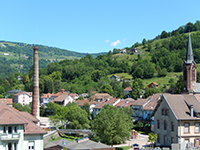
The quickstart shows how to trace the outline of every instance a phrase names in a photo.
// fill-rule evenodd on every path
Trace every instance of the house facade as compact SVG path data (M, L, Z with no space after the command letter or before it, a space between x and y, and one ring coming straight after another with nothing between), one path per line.
M14 95L14 101L15 103L19 103L23 105L24 106L25 105L29 105L30 103L31 101L32 103L32 92L18 92L18 93Z
M105 105L113 105L114 106L121 101L120 100L119 98L109 98L107 99L102 101L96 104L96 105L93 109L93 113L92 114L93 118L98 114Z
M120 77L116 75L112 75L110 78L110 80L113 80L120 81Z
M39 102L43 105L45 105L51 101L51 95L53 94L49 93L46 93L48 94L43 94L41 97L41 101Z
M200 103L196 98L194 95L180 95L162 94L161 99L155 109L153 113L154 119L154 131L158 136L156 143L156 146L171 146L172 143L183 143L185 144L181 144L181 148L186 148L183 146L186 146L189 142L197 146L199 145L200 133Z
M36 125L32 119L37 120L36 118L31 115L33 117L28 117L30 114L27 117L27 113L26 115L22 112L20 112L12 107L8 106L5 104L1 102L0 105L0 149L3 150L43 150L43 135L46 132Z
M65 106L70 102L71 103L75 102L75 100L67 93L65 94L63 94L59 96L53 100L51 101L54 103L56 103L60 105Z

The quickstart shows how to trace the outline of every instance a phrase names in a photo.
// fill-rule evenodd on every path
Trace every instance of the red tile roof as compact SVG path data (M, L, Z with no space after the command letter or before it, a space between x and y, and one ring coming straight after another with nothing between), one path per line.
M26 118L18 111L15 111L17 110L12 108L14 107L10 107L3 103L0 103L0 124L24 124L24 128L25 128L24 134L42 134L47 133L44 130L31 121Z
M42 94L44 95L40 98L51 98L52 94L50 93L46 93L48 94Z
M108 104L108 105L112 105L118 100L120 99L117 98L112 98L108 99L98 103L97 104L94 108L99 109L103 108L104 106Z
M132 88L130 87L128 87L123 90L125 91L132 91Z
M0 100L1 103L2 101L3 100L3 104L4 103L7 105L12 105L12 98L10 98L6 99L1 99Z

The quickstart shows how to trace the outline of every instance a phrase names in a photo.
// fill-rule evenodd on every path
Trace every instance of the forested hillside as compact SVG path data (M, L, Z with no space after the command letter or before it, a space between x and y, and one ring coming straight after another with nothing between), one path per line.
M34 45L39 47L39 60L40 66L38 67L42 68L46 67L50 62L55 62L66 59L70 59L74 60L75 59L79 59L85 56L88 53L79 53L71 51L61 49L53 47L44 46L42 45L37 45L21 43L8 42L4 41L0 41L0 66L2 69L0 73L0 76L7 76L12 72L14 73L18 71L24 74L28 73L29 70L32 65L33 61L33 49ZM100 54L92 54L93 58Z
M94 58L92 55L87 54L84 58L72 60L66 59L58 62L50 63L47 67L40 69L40 94L45 93L51 93L59 91L59 89L63 88L68 91L79 94L88 92L89 94L93 91L110 93L112 96L121 98L128 96L123 94L123 89L130 86L135 90L131 93L134 98L138 98L144 86L144 80L153 78L156 83L157 79L166 77L169 74L175 72L182 72L182 66L185 58L188 38L188 33L190 30L194 55L195 60L197 64L200 63L200 23L198 20L195 24L189 23L184 26L179 27L178 29L171 32L164 31L154 39L150 40L143 39L142 43L136 43L130 47L126 47L127 53L125 54L119 54L120 49L114 49L105 54L101 54ZM159 92L163 92L171 87L175 89L170 92L180 92L181 85L176 83L182 83L180 78L177 76L175 81L171 76L165 79L165 83L152 93ZM32 76L32 69L30 69L29 74L22 75L23 78L24 90L28 91L32 91L32 81L30 80ZM119 74L123 74L122 78L124 79L128 76L136 80L129 82L118 82L107 78L113 74ZM18 84L14 84L13 78L9 77L10 88L14 88ZM200 81L200 74L198 71L197 76L197 80ZM151 95L152 91L145 95L145 97ZM133 49L137 49L137 52L128 51Z

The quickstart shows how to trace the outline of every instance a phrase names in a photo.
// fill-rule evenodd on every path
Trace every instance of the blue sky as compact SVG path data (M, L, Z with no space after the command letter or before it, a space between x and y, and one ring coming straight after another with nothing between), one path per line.
M158 35L164 30L170 32L189 22L195 23L198 20L200 20L199 13L200 0L194 0L190 1L186 0L110 0L5 0L1 2L0 11L1 16L0 19L0 40L16 42L21 42L31 44L38 44L66 49L77 52L90 53L107 52L116 48L130 47L137 42L141 43L144 37L147 40L152 39Z

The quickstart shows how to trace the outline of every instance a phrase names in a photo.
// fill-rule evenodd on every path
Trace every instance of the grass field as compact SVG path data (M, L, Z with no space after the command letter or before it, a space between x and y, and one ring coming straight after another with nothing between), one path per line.
M129 150L130 148L130 146L127 146L123 147L116 147L116 150Z

